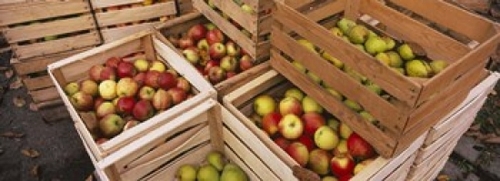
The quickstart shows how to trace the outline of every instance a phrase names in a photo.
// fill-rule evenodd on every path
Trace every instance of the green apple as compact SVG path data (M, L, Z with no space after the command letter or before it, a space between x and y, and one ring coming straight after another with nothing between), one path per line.
M390 57L385 53L383 52L376 54L375 59L376 59L384 64L388 66L390 65L391 61Z
M403 63L403 61L398 53L394 51L386 51L388 52L384 52L389 56L390 61L389 66L393 67L398 68L402 67Z
M361 117L362 117L369 122L372 123L376 122L376 120L371 114L364 110L359 113Z
M382 88L378 85L370 81L368 81L363 85L371 91L377 94L377 95L381 95L382 91Z
M329 118L327 121L327 125L331 127L333 130L338 131L339 129L340 121L336 120L338 119L333 118Z
M71 96L79 91L80 90L79 86L80 87L78 83L74 82L71 82L67 84L64 88L65 93L69 96Z
M380 38L385 41L387 48L386 46L386 50L391 50L395 47L396 43L395 40L390 37L386 36L384 36Z
M355 26L356 24L357 23L353 21L345 18L343 18L337 22L337 27L341 30L343 34L347 34L351 28Z
M352 110L358 112L362 110L362 109L361 105L353 100L349 99L345 99L347 100L344 100L344 104Z
M415 60L411 60L405 63L406 73L411 77L416 77L425 78L429 77L430 73L429 69L426 63L426 62L416 59Z
M343 36L343 33L341 29L337 27L333 27L330 29L330 33L331 33L336 36L341 37Z
M198 169L197 176L197 180L200 181L219 181L220 177L219 171L212 165L211 164L207 164L202 166Z
M315 133L314 134L314 141L317 147L320 148L324 150L331 150L335 148L339 142L339 138L337 134L334 129L326 125L324 125L317 129Z
M342 62L336 58L332 56L326 52L325 51L321 54L323 58L327 60L331 63L338 68L342 69L343 65L344 66L343 62Z
M108 138L110 138L117 135L122 132L124 126L126 122L119 116L115 114L108 114L99 121L99 127L103 135L107 137Z
M315 100L308 96L305 96L302 100L302 107L304 111L304 113L313 112L322 113L323 111L323 107L315 101Z
M321 181L338 181L338 179L336 177L332 176L326 176L322 178Z
M228 163L224 168L222 171L220 179L220 181L248 181L249 179L245 172L238 166L236 164L232 163Z
M246 4L242 4L244 5L241 5L241 10L242 8L243 12L245 12L249 14L255 14L255 12L251 6Z
M370 54L374 55L378 53L381 53L387 50L387 46L385 41L379 37L371 37L367 39L364 45L365 47L366 52L370 53Z
M307 70L301 63L297 61L293 61L292 64L299 72L306 73L307 71Z
M113 80L111 80L107 79L109 80L105 80L99 84L99 94L103 99L108 100L112 100L117 97L116 88L117 83Z
M255 99L253 103L253 109L258 115L262 117L272 112L276 111L276 106L277 108L276 101L269 95L261 95L256 98Z
M434 74L438 74L439 73L443 70L448 66L448 63L446 61L442 60L433 60L432 62L431 60L430 66Z
M362 44L367 40L369 33L369 31L365 26L361 25L356 25L350 29L347 35L348 35L350 42L354 43L355 44Z
M208 163L215 167L218 171L222 171L226 163L226 162L223 156L220 152L216 151L211 151L206 155L206 159Z
M290 88L285 91L285 97L293 97L300 101L302 101L302 100L304 97L305 96L303 92L297 88L293 87L295 88Z
M192 165L188 164L184 165L183 165L180 167L178 169L175 176L179 181L196 181L197 171L196 167Z
M310 79L317 84L320 85L322 81L320 77L317 76L317 75L310 71L308 71L307 74Z
M415 56L412 49L411 48L408 44L404 44L399 47L398 48L398 52L403 59L406 60L411 60L415 58Z
M309 41L305 39L301 39L297 40L297 42L308 50L314 53L318 53L314 44L313 44Z
M334 89L329 87L327 87L326 90L338 100L341 101L343 100L343 95Z

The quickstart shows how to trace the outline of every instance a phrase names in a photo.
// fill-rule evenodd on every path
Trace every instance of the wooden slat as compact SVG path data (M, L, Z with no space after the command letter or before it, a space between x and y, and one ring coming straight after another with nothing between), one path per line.
M94 9L101 8L111 7L115 6L124 5L140 3L143 3L143 0L91 0L92 5Z
M96 18L99 26L102 27L119 24L124 23L133 22L143 20L147 20L163 16L171 15L175 15L177 12L175 8L175 3L172 1L168 1L170 2L154 4L149 6L137 7L130 8L96 14Z
M105 43L106 43L118 40L125 37L138 32L151 28L161 23L159 22L154 22L152 23L143 23L129 26L112 28L101 29L101 33Z
M15 27L15 28L4 29L3 33L9 43L14 43L27 40L41 38L48 36L58 35L86 30L96 29L92 15L82 15L77 17L71 18L52 21L50 22L33 24L26 26Z
M477 15L469 12L444 1L438 1L428 0L421 2L416 3L415 1L409 0L389 0L392 2L399 5L404 7L420 15L437 23L455 31L463 34L475 40L480 42L484 42L492 36L496 32L493 26L493 22L488 21L484 18ZM461 23L455 23L459 21Z
M74 14L81 13L90 13L90 9L87 1L83 0L78 0L74 1L64 1L42 2L28 3L26 4L11 6L5 9L0 9L0 26L2 26L30 21L61 16Z
M65 106L58 106L56 107L52 107L44 109L39 109L39 112L44 119L45 121L49 122L62 121L60 120L70 119L70 116Z
M268 179L261 179L261 177L265 177L270 173L263 172L259 173L255 173L257 169L253 169L257 166L255 165L248 165L244 162L249 160L248 159L244 160L243 161L241 157L238 156L237 151L233 151L228 144L224 145L224 156L230 160L230 162L231 162L239 166L245 173L249 181L250 180L257 180L261 181L270 180ZM275 177L274 181L275 180L279 180ZM243 158L247 158L246 155ZM267 170L265 170L269 172L271 171Z
M60 53L48 56L34 58L32 59L27 59L22 61L24 62L12 63L12 64L15 70L18 75L24 75L37 72L44 71L46 70L48 65L54 62L61 60L70 56L81 52L86 50L88 49L80 49L78 50Z
M54 84L51 79L50 76L46 75L44 76L31 78L27 78L29 77L23 79L23 82L28 90L28 91L35 90L48 87L54 86Z
M50 87L48 88L34 91L30 91L29 93L31 96L34 102L34 103L38 103L42 102L47 101L58 99L60 98L60 96L57 91L55 87Z
M394 132L398 133L403 131L404 123L402 120L402 116L399 110L378 95L369 90L357 81L348 76L347 74L330 63L318 55L306 50L293 39L277 29L274 29L273 33L273 46L282 51L292 59L301 63L306 69L320 77L325 84L338 91L343 95L352 100L361 104L364 109L366 110L381 122L381 124L390 129ZM308 76L303 74L299 76ZM391 112L391 114L387 114L387 112ZM302 49L304 51L297 51Z
M236 22L242 27L247 30L253 35L257 34L257 29L259 16L257 10L258 9L254 9L255 12L251 14L248 13L243 11L242 10L237 4L232 2L228 2L224 0L212 0L213 4L224 13L227 14L230 18ZM200 3L205 1L201 0Z
M378 153L384 157L390 157L395 146L397 137L392 137L383 132L350 109L345 106L325 90L308 78L303 76L287 61L276 52L272 51L271 54L271 66L286 77L298 87L314 99L329 112L344 122L362 137L374 146Z
M362 1L360 9L362 13L365 13L371 16L390 28L400 32L410 39L406 41L411 41L417 43L424 48L428 55L432 58L437 59L456 60L467 54L470 50L466 45L462 44L455 40L440 33L435 30L388 7L377 1Z
M346 42L340 38L334 36L327 30L316 23L309 20L288 7L277 5L278 9L275 13L275 19L284 25L288 28L291 28L301 36L340 60L345 64L366 76L383 88L387 92L400 100L410 104L416 100L419 87L416 83L407 80L407 78L391 70L380 62L375 60L374 58L367 54L362 52L351 44ZM332 47L332 45L341 45L339 46Z
M344 17L348 19L355 20L359 18L360 16L360 10L359 12L361 1L359 0L348 0L345 8Z
M61 39L60 39L39 43L23 46L13 46L13 50L15 53L18 59L25 59L37 56L42 56L61 52L79 49L94 46L100 44L101 41L99 37L96 32L89 33Z
M215 85L214 84L214 88L217 90L219 97L220 97L224 96L243 85L266 72L271 69L269 62L265 62L260 64L259 64L248 70L240 73L235 76L225 80Z

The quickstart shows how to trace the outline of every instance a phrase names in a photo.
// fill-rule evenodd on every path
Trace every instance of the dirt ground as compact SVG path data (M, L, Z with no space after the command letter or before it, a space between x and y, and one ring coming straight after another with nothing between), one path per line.
M92 173L94 169L91 162L73 125L71 119L67 119L52 123L48 123L43 120L38 112L33 111L29 109L30 98L23 87L16 89L8 90L10 80L5 79L5 71L0 71L0 86L4 90L0 92L0 181L10 181L21 180L25 181L34 180L46 180L50 181L63 180L84 180ZM17 107L12 100L17 97L23 98L26 102L25 106ZM0 61L0 65L6 65L6 62L9 57L4 55Z

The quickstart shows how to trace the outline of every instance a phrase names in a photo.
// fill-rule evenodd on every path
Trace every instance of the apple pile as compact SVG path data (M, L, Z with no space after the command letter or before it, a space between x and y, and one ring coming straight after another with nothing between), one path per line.
M177 171L175 175L176 179L180 181L196 181L194 180L203 181L209 181L245 181L250 180L246 174L239 166L234 163L230 163L224 156L223 154L217 151L210 151L205 157L205 162L198 167L192 164L185 164L180 166Z
M301 166L311 170L323 177L335 177L340 180L347 180L358 173L374 159L377 155L373 147L362 138L351 130L347 125L339 121L325 111L317 102L297 88L288 88L280 100L276 100L269 95L265 94L258 95L253 102L253 112L251 116L251 120L266 133L271 137L271 139Z
M105 64L97 64L92 66L88 71L88 78L84 80L76 82L70 82L64 86L64 90L75 109L79 112L95 140L101 143L140 123L169 108L180 103L193 95L191 88L191 84L184 78L179 76L176 71L172 69L168 69L164 63L158 60L150 61L143 58L138 58L132 61L116 57L111 57L106 60Z

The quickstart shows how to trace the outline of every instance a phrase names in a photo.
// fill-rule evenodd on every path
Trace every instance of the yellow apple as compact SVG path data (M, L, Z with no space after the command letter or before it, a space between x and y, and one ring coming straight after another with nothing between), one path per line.
M116 82L112 80L105 80L99 84L99 94L103 99L108 100L112 100L117 96L116 91Z
M320 105L314 100L311 97L307 96L302 99L302 108L304 109L304 113L313 112L322 113L323 111L323 107Z
M262 117L276 110L276 102L271 96L267 95L260 95L254 100L253 104L253 108L256 113L260 116Z
M160 61L153 61L150 68L149 67L149 71L151 71L155 70L161 73L165 71L166 69L165 65Z

